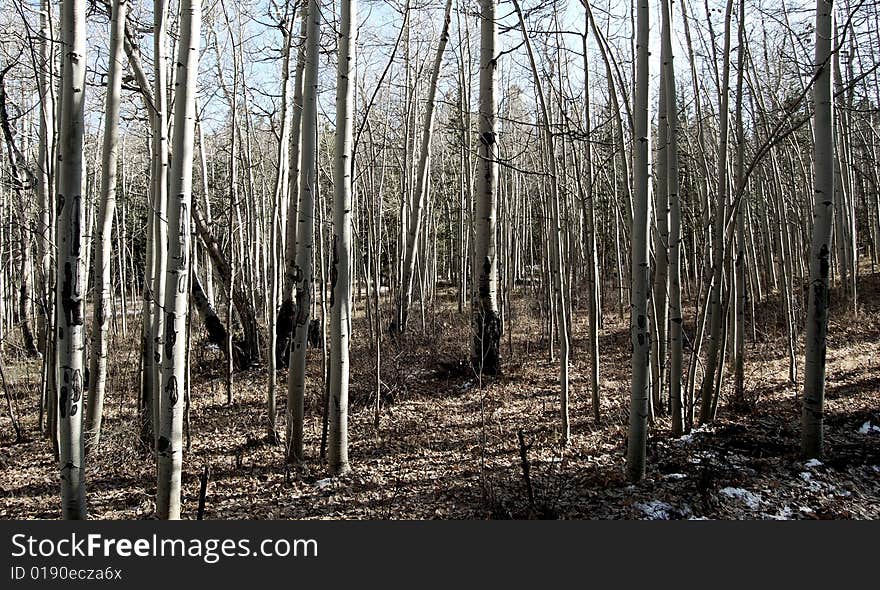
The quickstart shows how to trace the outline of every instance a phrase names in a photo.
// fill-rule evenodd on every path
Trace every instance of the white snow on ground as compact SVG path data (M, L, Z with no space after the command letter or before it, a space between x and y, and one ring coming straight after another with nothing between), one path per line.
M657 500L653 500L647 503L638 503L634 505L646 515L647 519L654 520L670 520L673 508L670 504Z
M858 433L863 434L876 433L880 433L880 426L874 425L869 421L867 421L858 429Z
M319 489L323 489L331 485L333 479L329 478L319 480L315 483L315 487Z
M809 469L819 467L823 465L822 461L819 460L814 458L815 459L811 459L804 464L804 467Z
M726 487L720 490L721 493L729 497L739 499L751 509L757 509L761 503L761 497L750 491L740 488L730 487Z
M711 431L711 425L702 425L692 429L690 433L680 436L676 441L682 444L689 444L694 443L698 435Z
M679 480L687 478L687 474L677 473L671 473L664 476L665 479L674 480Z
M763 516L770 520L790 520L794 514L792 510L789 506L785 506L774 514L764 513Z

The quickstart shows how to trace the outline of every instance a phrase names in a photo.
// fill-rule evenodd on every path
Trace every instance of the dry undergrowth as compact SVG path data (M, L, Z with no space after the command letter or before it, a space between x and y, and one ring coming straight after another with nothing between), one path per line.
M717 421L677 441L668 436L668 421L660 414L650 431L648 479L636 486L627 484L622 473L629 389L629 339L627 325L612 312L606 315L600 337L602 423L593 422L588 385L586 313L575 313L572 367L572 443L564 450L559 447L557 369L532 306L517 300L504 342L504 375L481 381L466 365L468 317L459 315L451 298L439 300L426 316L425 337L421 333L421 318L414 315L411 333L400 343L382 342L382 418L379 430L373 429L374 363L363 319L353 349L350 433L353 473L341 479L329 479L317 457L320 440L320 351L311 350L306 432L307 468L301 473L285 469L283 446L267 445L264 430L265 369L236 375L235 404L227 407L220 354L194 346L192 364L191 446L184 463L184 518L194 518L201 468L211 465L206 514L208 519L399 518L880 518L880 361L876 355L880 336L880 273L863 278L861 289L862 310L856 318L833 309L828 351L827 458L823 463L806 463L798 457L799 388L788 382L788 356L780 332L779 304L771 299L758 309L757 341L748 343L746 380L751 409L737 413L722 400ZM152 460L139 446L135 422L137 370L136 339L116 337L112 350L103 442L88 467L88 499L91 518L136 519L152 517L155 480ZM0 518L59 518L57 468L46 441L37 433L38 363L10 362L6 373L26 430L26 441L15 443L5 409L0 420ZM517 432L523 430L535 501L527 497ZM278 374L282 399L286 371ZM284 399L278 411L283 429Z

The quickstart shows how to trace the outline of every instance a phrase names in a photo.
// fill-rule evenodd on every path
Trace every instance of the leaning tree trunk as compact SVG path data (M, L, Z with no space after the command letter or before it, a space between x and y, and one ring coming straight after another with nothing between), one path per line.
M83 188L84 102L86 55L85 0L65 0L62 7L63 76L58 151L58 189L56 301L59 305L56 328L57 366L56 392L58 403L59 455L61 483L62 515L65 519L86 519L84 448L82 432L82 404L83 400L85 332L84 325L84 300L86 288L86 270L84 262L84 217Z
M288 377L287 444L287 461L297 464L303 463L303 425L304 413L306 348L309 326L313 272L312 264L314 240L314 224L315 192L317 188L316 158L318 71L318 58L321 20L320 0L310 0L309 4L304 81L304 100L302 116L302 155L299 180L300 192L296 223L301 225L297 228L296 265L294 272L296 297L295 302L294 335L290 353L290 369Z
M497 186L498 173L496 131L496 60L497 26L495 18L495 0L480 0L481 26L478 129L479 133L478 155L479 159L475 188L475 208L474 227L476 263L473 268L476 293L473 302L473 328L472 363L479 373L496 374L500 369L500 342L502 326L498 306L498 263L496 250Z
M649 262L648 229L649 208L648 197L648 44L649 10L647 0L640 0L637 7L636 72L634 104L634 180L631 264L631 320L632 366L631 397L626 468L627 477L632 481L639 481L644 477L645 471L647 433L647 421L649 402L650 331L648 321Z
M157 516L162 519L180 519L183 412L184 408L183 395L186 379L186 334L189 307L187 298L190 261L190 217L192 198L192 169L194 153L196 80L198 71L201 12L201 0L182 0L180 10L180 32L178 51L173 140L174 150L170 173L172 202L168 206L168 225L169 229L167 279L163 302L166 315L165 332L163 340L162 389L159 401L158 440L158 477L156 503Z
M86 436L85 447L87 455L99 444L106 382L108 346L108 313L110 306L112 226L115 209L116 193L120 100L124 53L123 44L128 0L114 0L112 5L109 67L104 126L101 199L99 207L96 242L98 246L94 262L94 280L92 342L89 373L89 391L85 431Z
M810 276L806 327L804 392L802 416L801 450L806 457L820 457L823 451L823 415L829 291L830 251L833 211L834 177L834 156L831 60L833 5L830 0L817 0L816 19L815 77L814 94L814 167L815 173L814 184L813 226L810 256Z
M412 300L413 285L418 255L418 245L421 238L422 219L427 198L429 178L430 148L435 108L435 98L440 69L444 52L448 41L451 16L452 0L447 0L445 9L443 25L431 74L426 101L426 109L419 156L416 182L406 237L406 251L403 270L403 283L399 291L396 314L392 327L394 331L405 331L409 310ZM494 71L494 55L491 62Z
M248 295L234 282L233 269L220 244L212 232L200 208L193 202L192 213L192 219L196 230L211 260L213 268L225 292L231 292L231 302L234 306L244 333L244 340L241 346L235 345L232 358L238 369L246 369L259 361L259 335L255 309Z
M339 31L334 174L333 227L330 276L331 288L331 346L328 421L328 461L331 473L342 474L350 470L348 458L348 410L350 321L351 317L351 226L353 154L352 149L352 126L355 50L354 42L357 19L357 0L342 0Z

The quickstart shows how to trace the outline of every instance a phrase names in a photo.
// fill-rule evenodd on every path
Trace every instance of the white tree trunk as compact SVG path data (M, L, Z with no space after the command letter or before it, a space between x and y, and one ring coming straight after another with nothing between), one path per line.
M123 44L128 0L114 0L111 10L110 37L110 54L104 124L101 199L99 206L96 241L98 246L94 262L94 280L92 342L89 375L89 391L86 420L86 453L97 447L100 437L107 369L109 311L110 307L112 227L115 212L121 83L124 70L124 57Z
M681 383L683 350L682 329L680 254L681 248L681 204L679 194L678 163L678 118L674 63L671 38L672 28L670 0L661 0L662 17L663 21L661 47L664 72L664 86L659 90L666 94L667 124L667 187L669 214L669 240L668 245L669 259L668 278L669 300L669 389L673 436L680 436L684 430L684 415ZM657 190L664 190L663 186Z
M296 296L295 304L294 333L290 351L290 370L288 375L287 458L289 462L298 464L303 462L303 433L306 348L310 317L313 274L314 221L315 195L317 187L316 156L318 73L318 59L321 19L320 0L310 0L309 5L304 78L301 140L302 144L299 187L300 191L296 222L299 226L296 231L296 266L294 271Z
M156 506L158 516L163 519L180 519L180 508L184 390L186 379L186 335L189 308L188 289L190 260L192 187L192 173L194 154L196 80L198 72L201 14L201 0L182 0L180 10L180 32L178 48L173 141L175 146L170 175L172 200L168 208L168 225L169 229L167 277L163 301L166 317L163 344L162 385L158 430L158 476Z
M352 149L352 127L355 50L355 39L357 27L357 0L342 0L339 31L334 174L333 229L330 275L331 289L331 347L329 392L328 463L332 473L341 474L350 470L348 458L348 411L350 318L351 310L351 227L353 154Z
M84 98L86 61L85 0L66 0L62 5L62 93L58 151L58 192L56 301L59 305L56 330L57 364L57 387L62 516L66 519L86 519L84 450L82 433L85 333L84 324L86 284L83 185Z
M806 457L820 457L823 451L823 416L829 291L830 249L833 216L834 174L834 157L831 48L832 38L833 4L828 0L817 0L816 18L815 79L813 92L815 107L813 125L815 139L814 150L814 194L812 239L810 254L810 274L806 328L804 390L802 417L801 450Z
M644 478L647 435L647 420L649 408L649 382L650 332L648 320L649 262L648 227L649 215L648 190L649 181L648 166L648 79L649 75L648 52L649 9L647 0L639 0L637 7L636 60L636 71L634 105L634 181L631 264L631 316L632 370L631 393L626 469L628 480L638 481Z
M500 340L502 327L498 306L498 264L496 246L497 190L498 166L497 162L496 115L497 24L495 12L496 0L480 0L481 27L479 83L478 142L478 168L475 184L474 243L476 263L473 268L476 291L473 301L473 325L472 362L478 372L496 374L500 369Z
M396 330L405 331L409 310L412 300L413 285L418 255L418 248L428 192L430 155L430 147L433 130L436 91L443 55L448 41L451 16L452 0L447 0L445 8L444 19L432 69L426 100L426 110L421 139L416 181L406 237L406 251L403 270L403 282L399 297L395 325Z
M282 233L280 214L289 189L290 129L291 118L290 95L291 86L289 68L293 39L292 24L295 19L287 20L286 15L282 27L284 38L281 93L281 126L278 150L278 163L275 178L275 185L271 207L270 257L271 263L271 304L269 308L269 335L270 339L267 402L267 434L269 441L275 444L278 440L276 424L276 381L277 357L276 353L278 312L276 309L279 291L279 275L278 262L283 253L279 243Z

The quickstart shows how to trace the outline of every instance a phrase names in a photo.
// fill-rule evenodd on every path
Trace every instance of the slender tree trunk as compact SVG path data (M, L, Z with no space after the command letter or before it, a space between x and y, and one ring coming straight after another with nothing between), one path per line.
M709 315L710 337L706 360L706 366L701 386L701 398L700 423L712 421L712 408L719 393L714 386L717 370L723 370L723 358L720 358L719 351L725 313L722 305L724 273L725 245L725 222L727 214L728 186L727 166L729 118L728 114L729 92L731 17L733 0L728 0L725 17L723 67L720 91L720 134L718 156L718 191L715 217L711 264L711 280L709 300Z
M278 163L275 179L275 186L272 203L270 252L271 266L271 304L269 308L269 335L270 339L267 402L267 438L275 445L279 440L276 415L276 372L278 359L276 352L278 334L277 327L279 313L276 309L279 290L279 274L278 270L280 227L281 223L280 214L284 199L288 194L289 186L290 129L291 119L290 96L291 87L289 72L289 66L293 40L292 24L294 19L287 20L287 15L281 27L284 38L284 44L282 64L281 126L278 150Z
M561 441L563 445L569 444L570 436L569 407L569 335L566 286L567 282L563 276L564 268L564 248L561 222L559 184L555 151L550 116L543 91L535 58L527 31L524 17L518 2L513 0L533 76L542 120L542 143L546 152L549 175L549 201L546 205L550 212L549 227L551 238L549 245L548 268L552 277L552 303L559 347L559 368L561 428L562 432Z
M591 107L589 81L588 22L586 22L583 38L582 48L584 56L584 126L586 137L584 144L585 160L584 190L586 199L586 211L587 217L586 240L589 289L589 345L592 406L594 420L598 423L601 418L599 387L599 324L601 315L600 280L597 245L596 206L597 192L594 187L593 152L591 128ZM586 21L589 17L585 12Z
M409 310L412 300L413 285L418 255L418 246L421 236L424 212L428 195L431 137L432 139L436 91L443 55L448 41L451 16L452 0L447 0L445 9L443 25L433 66L426 101L426 110L419 154L418 168L406 238L406 251L404 264L403 287L399 294L398 307L393 331L405 331Z
M481 29L478 131L479 135L478 154L479 160L475 188L475 252L477 263L473 270L477 294L473 301L473 328L472 364L479 373L496 374L500 371L500 340L502 328L498 307L498 263L496 249L497 183L498 174L496 132L496 104L497 30L495 0L480 0Z
M118 153L120 98L124 62L123 41L128 0L114 0L111 10L109 66L104 126L101 198L98 215L97 251L94 263L94 286L92 340L89 374L89 388L85 432L85 448L87 456L99 444L107 373L109 306L110 308L112 228L116 202L117 164Z
M823 452L823 417L829 289L830 252L834 199L834 153L831 50L832 40L833 4L827 0L817 0L816 19L815 78L813 91L815 108L813 124L815 137L814 152L814 189L813 226L810 256L810 274L805 346L806 350L801 442L801 452L808 457L820 457Z
M158 428L158 476L156 505L159 518L175 520L180 518L181 506L181 476L183 445L182 437L184 404L183 396L186 379L186 336L189 306L187 299L191 244L190 221L192 198L192 170L194 154L196 78L198 71L201 13L201 0L182 0L180 10L180 32L177 62L177 89L175 94L174 133L174 156L172 161L170 194L174 197L168 208L168 224L169 230L167 278L163 310L167 314L163 342L162 387Z
M296 223L300 224L296 232L296 265L294 269L296 298L295 302L294 337L290 350L290 370L288 375L287 458L289 463L300 464L304 461L303 448L303 433L306 357L306 348L309 325L313 276L314 223L315 193L317 186L316 160L318 71L318 59L321 19L320 0L309 0L307 36L303 89L304 97L302 117L302 154L299 185L300 192Z
M62 5L62 53L63 57L62 92L58 150L58 216L57 220L58 258L56 285L56 299L61 307L57 316L57 387L58 413L62 514L64 519L86 519L84 446L82 432L82 413L84 378L86 269L84 263L84 207L83 190L84 100L86 61L86 8L84 0L65 0Z
M334 173L333 224L330 277L331 287L331 347L329 396L328 463L332 473L341 474L350 470L348 458L348 410L350 318L351 310L351 227L353 154L352 149L352 135L355 47L355 38L357 27L357 0L343 0L341 6L338 51L338 65L336 107L336 127Z
M747 188L743 186L744 180L744 162L745 139L743 120L743 88L746 46L745 31L745 0L740 0L738 11L737 86L735 110L736 145L736 188L742 187L743 195L735 205L737 212L736 242L737 246L734 269L736 292L734 302L734 323L735 327L734 342L734 375L735 379L734 394L734 402L741 405L745 400L744 386L745 342L745 315L749 300L748 290L746 284L746 244L745 221Z
M640 481L645 475L646 450L650 387L649 373L650 359L650 331L648 322L649 258L648 231L649 222L648 177L648 76L648 43L649 9L647 0L638 0L637 8L636 57L636 71L634 105L634 181L631 266L631 321L632 363L631 397L626 468L627 478L632 481Z
M681 386L683 349L682 342L681 273L680 269L681 235L681 204L679 192L678 147L678 120L677 97L675 81L674 58L672 47L672 21L670 0L661 0L662 20L661 60L664 71L664 86L659 91L666 93L667 122L668 126L667 141L667 186L659 189L665 189L668 195L669 215L669 240L668 244L669 260L668 276L669 294L669 354L670 364L669 389L673 436L680 436L684 431L684 412Z

